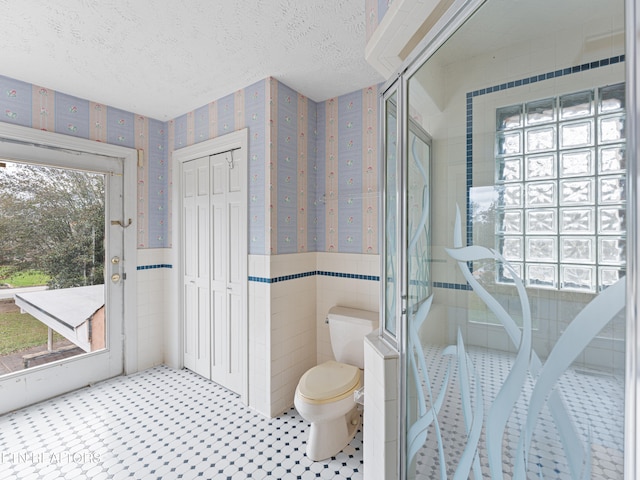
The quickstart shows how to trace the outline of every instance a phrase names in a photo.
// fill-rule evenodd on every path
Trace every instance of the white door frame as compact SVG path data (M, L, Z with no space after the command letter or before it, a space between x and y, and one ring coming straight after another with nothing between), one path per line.
M184 324L183 313L183 270L182 259L183 249L181 232L183 228L182 207L182 190L183 186L182 169L182 164L187 161L239 148L244 156L248 160L248 128L240 130L174 151L172 157L173 186L172 197L173 211L172 252L172 277L171 284L176 294L172 298L173 304L165 326L165 363L171 367L179 369L184 367L183 350L183 328ZM245 291L243 295L247 300L243 305L244 309L242 321L245 334L245 361L243 388L240 394L242 403L249 405L248 392L249 351L248 344L248 287L245 281L244 286ZM244 181L248 184L248 164ZM245 270L248 259L244 258ZM245 202L245 210L248 208Z
M93 378L94 381L117 375L134 373L138 370L137 317L137 283L136 278L137 256L136 242L137 224L136 198L137 180L137 152L133 149L0 122L0 156L12 160L108 173L108 168L100 166L121 158L123 165L123 212L109 213L107 208L107 215L123 216L120 220L127 223L131 219L130 227L124 229L120 271L126 286L123 290L123 322L115 336L109 340L121 343L123 359L117 363L119 367L101 365L95 369L100 378ZM29 369L29 375L39 377L35 380L19 379L25 372L17 372L5 375L6 381L25 382L25 396L2 395L0 413L31 404L61 393L86 386L87 380L82 376L66 374L59 367L81 361L72 358ZM97 358L98 352L84 356L91 364L93 357ZM53 389L47 379L53 375L57 383ZM86 164L86 157L93 157L94 163ZM105 264L105 274L111 271ZM0 392L4 389L0 381ZM108 217L107 221L117 219Z

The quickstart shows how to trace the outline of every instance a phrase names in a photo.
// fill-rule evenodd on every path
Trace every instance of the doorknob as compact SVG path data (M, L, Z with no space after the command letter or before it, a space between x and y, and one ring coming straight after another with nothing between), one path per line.
M112 273L111 279L113 283L118 283L120 281L121 275L117 273L113 274Z

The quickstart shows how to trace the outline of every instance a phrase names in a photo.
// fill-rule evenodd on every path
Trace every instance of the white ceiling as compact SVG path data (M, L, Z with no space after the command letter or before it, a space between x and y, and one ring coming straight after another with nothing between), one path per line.
M364 0L0 0L0 27L2 42L0 50L0 74L9 77L160 120L169 120L271 75L314 101L321 101L377 83L385 80L364 60L365 38Z

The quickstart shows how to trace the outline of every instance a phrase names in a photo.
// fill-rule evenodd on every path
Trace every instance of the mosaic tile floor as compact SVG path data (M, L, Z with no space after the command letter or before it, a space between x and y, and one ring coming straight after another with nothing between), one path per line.
M622 378L589 371L568 369L560 378L556 386L562 396L568 414L584 444L591 442L591 478L602 480L623 479L624 419L624 383ZM546 406L539 416L530 448L528 478L571 480L560 438L550 411ZM459 459L466 445L466 436L459 434L466 431L458 380L457 366L452 371L446 397L438 417L443 439L448 478L452 478ZM467 353L479 377L484 399L484 411L485 421L493 401L511 369L515 357L509 353L469 347ZM512 466L522 426L525 422L529 398L534 386L533 379L529 378L507 423L503 437L503 473L505 479L512 479ZM425 446L417 453L413 468L416 480L441 479L435 430L431 425ZM424 350L434 396L440 391L447 367L449 357L442 356L442 347L428 346ZM483 478L491 478L485 441L485 431L484 426L478 447Z
M37 480L70 479L254 479L362 479L362 432L337 456L325 462L311 462L304 454L309 426L293 408L271 421L240 404L236 395L187 370L176 371L166 367L157 367L132 376L113 379L0 417L0 478Z

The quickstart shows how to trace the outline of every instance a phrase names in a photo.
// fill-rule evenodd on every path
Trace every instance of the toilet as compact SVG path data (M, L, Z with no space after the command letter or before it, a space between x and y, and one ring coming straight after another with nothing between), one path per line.
M330 333L331 345L336 361L329 361L314 367L307 371L301 378L296 389L294 404L301 417L311 423L306 450L307 457L314 461L320 461L336 455L351 441L358 429L361 419L354 396L355 391L361 388L363 384L364 352L364 337L378 327L378 313L345 307L335 306L330 309L327 316Z

